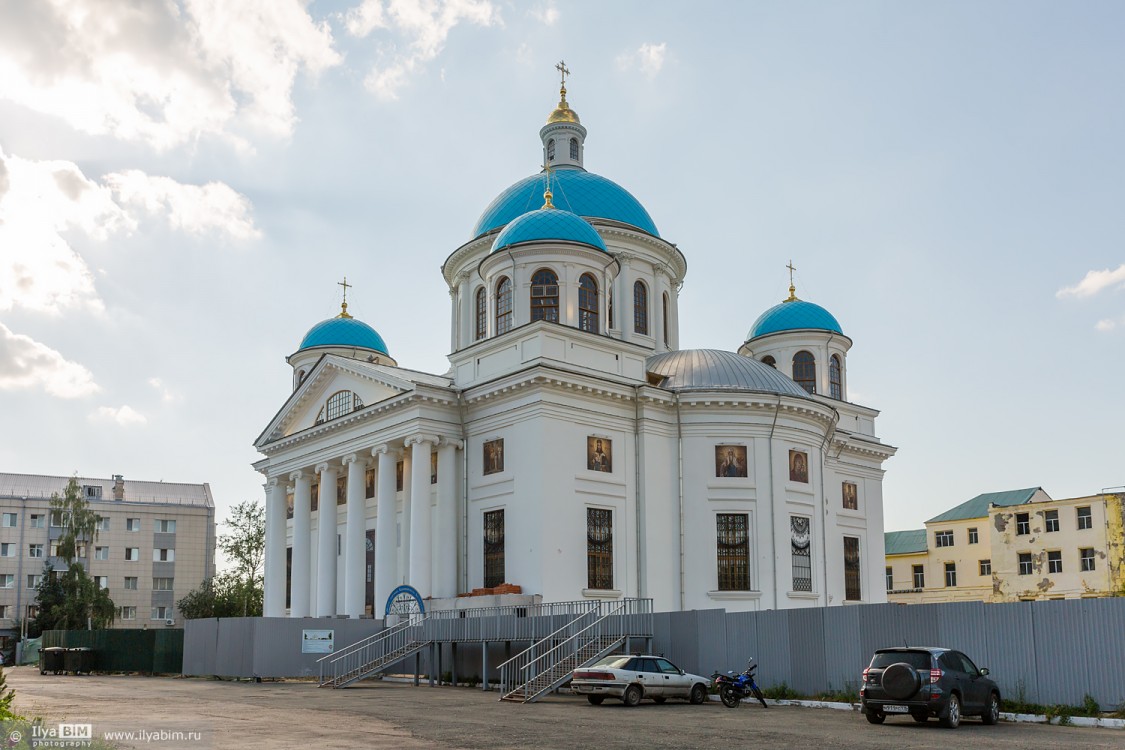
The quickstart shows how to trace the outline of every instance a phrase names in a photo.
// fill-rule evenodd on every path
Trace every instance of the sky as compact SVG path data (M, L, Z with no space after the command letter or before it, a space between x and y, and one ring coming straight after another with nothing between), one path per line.
M848 358L849 400L881 410L876 433L900 451L884 465L885 528L907 529L981 492L1041 486L1054 498L1074 497L1125 484L1125 138L1125 5L1118 2L692 2L449 0L42 0L0 0L0 471L210 483L221 519L236 502L264 497L252 443L290 394L289 356L312 325L339 312L340 280L347 276L349 312L378 329L401 366L438 373L448 370L450 299L439 269L496 194L539 168L539 129L557 101L556 61L567 61L569 101L587 128L585 166L632 191L690 264L680 300L681 346L736 350L759 314L786 297L792 260L798 296L831 310L854 343Z

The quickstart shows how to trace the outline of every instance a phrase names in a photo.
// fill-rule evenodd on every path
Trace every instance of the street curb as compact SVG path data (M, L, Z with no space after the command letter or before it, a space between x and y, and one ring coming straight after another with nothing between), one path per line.
M1125 729L1125 719L1084 717L1072 716L1064 724L1064 717L1053 717L1049 719L1045 714L1024 714L1003 712L999 715L1001 720L1016 723L1034 723L1058 725L1070 725L1078 727L1113 729L1120 730ZM860 704L803 700L776 700L767 699L767 703L771 705L786 705L849 711L860 711Z

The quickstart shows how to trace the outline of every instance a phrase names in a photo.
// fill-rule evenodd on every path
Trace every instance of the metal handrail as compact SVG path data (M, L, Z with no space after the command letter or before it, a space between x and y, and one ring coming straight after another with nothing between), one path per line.
M341 678L360 673L368 666L389 656L408 649L409 644L415 642L414 631L421 631L426 615L416 618L412 618L389 629L369 637L339 652L318 660L321 664L321 674L320 685L325 685L324 673L326 660L332 671L330 681L335 685Z
M561 633L573 627L575 623L593 613L599 611L601 602L592 601L583 602L586 606L586 610L576 615L574 619L534 643L527 649L501 664L498 669L503 673L508 666L513 662L526 658L529 654L538 650L541 645L548 644L552 641Z

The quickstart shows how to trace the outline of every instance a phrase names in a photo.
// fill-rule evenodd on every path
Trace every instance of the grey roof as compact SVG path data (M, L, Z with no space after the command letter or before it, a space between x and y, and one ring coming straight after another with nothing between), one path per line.
M810 395L788 377L774 368L756 360L728 351L704 349L674 351L652 356L647 359L647 371L664 379L659 386L676 391L696 391L727 390L761 392L806 398Z
M988 517L990 505L1001 506L1012 506L1029 503L1042 487L1029 488L981 494L939 515L930 519L925 523L945 522L959 520Z
M141 481L124 479L124 502L177 504L215 507L208 484L175 483L158 481ZM0 473L0 498L49 498L54 494L63 495L70 477L56 476ZM113 501L114 479L76 477L79 486L101 486L101 502Z
M927 533L925 529L897 531L885 532L885 555L906 554L913 554L927 551Z

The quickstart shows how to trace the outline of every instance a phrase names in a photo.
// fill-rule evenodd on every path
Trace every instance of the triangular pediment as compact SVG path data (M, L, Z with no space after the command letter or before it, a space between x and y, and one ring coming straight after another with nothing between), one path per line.
M407 379L394 375L391 368L366 363L333 355L325 355L316 364L302 383L292 394L256 441L255 446L260 448L269 443L329 421L329 401L335 397L331 415L336 418L399 396L415 389L415 384ZM352 394L351 398L336 394Z

